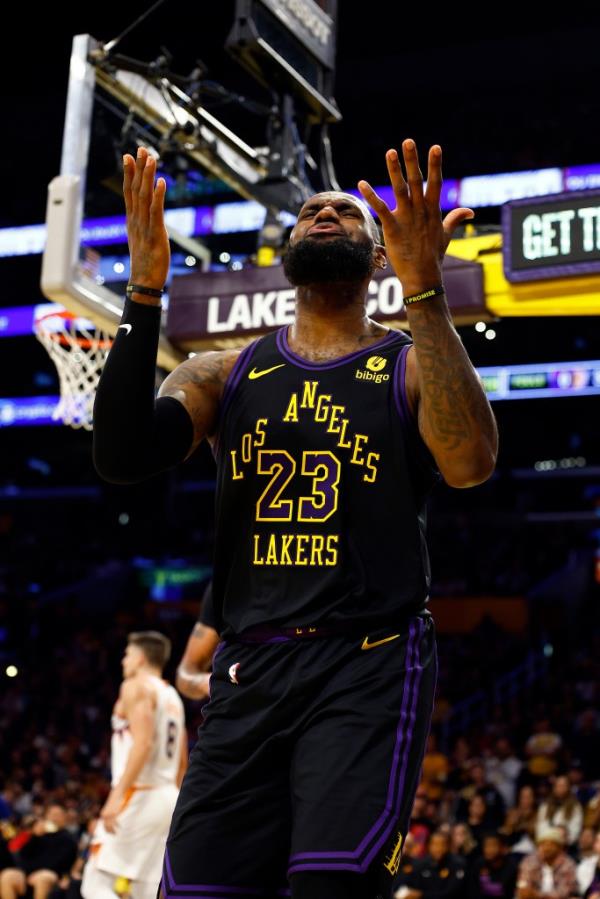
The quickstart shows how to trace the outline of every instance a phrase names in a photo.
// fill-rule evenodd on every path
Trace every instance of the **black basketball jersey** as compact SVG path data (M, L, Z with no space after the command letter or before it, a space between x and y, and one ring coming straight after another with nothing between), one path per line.
M351 621L389 622L405 612L422 609L428 600L431 573L425 535L427 495L441 476L408 407L404 386L406 354L412 342L406 333L391 328L383 338L364 349L325 363L311 363L289 349L286 326L253 341L240 355L224 387L215 452L217 475L213 601L216 626L224 639L253 627L287 627Z

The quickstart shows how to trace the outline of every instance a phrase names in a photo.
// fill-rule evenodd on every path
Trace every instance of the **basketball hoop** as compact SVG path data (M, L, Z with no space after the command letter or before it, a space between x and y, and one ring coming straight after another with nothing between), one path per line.
M61 398L52 416L54 420L61 418L65 424L75 428L93 429L93 406L96 389L103 366L113 341L105 330L89 330L90 322L63 309L46 314L35 320L34 325L35 335L44 346L55 365L59 376Z

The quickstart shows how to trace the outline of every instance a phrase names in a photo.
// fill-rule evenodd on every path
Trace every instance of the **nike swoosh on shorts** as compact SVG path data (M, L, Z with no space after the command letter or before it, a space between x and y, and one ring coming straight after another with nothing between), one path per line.
M374 648L383 644L394 640L400 637L400 634L396 634L371 643L369 643L369 638L366 636L361 646L361 650L365 650Z

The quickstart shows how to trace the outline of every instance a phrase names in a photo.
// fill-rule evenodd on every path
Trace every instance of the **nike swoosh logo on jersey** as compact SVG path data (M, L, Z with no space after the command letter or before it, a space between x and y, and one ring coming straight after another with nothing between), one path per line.
M383 644L394 640L401 636L400 634L396 634L371 643L370 644L368 636L365 637L361 647L362 650L366 650L371 649Z
M131 332L132 326L131 324L121 324L120 326L119 324L119 329L122 328L126 329L126 333L128 334Z
M285 367L285 363L282 363L261 371L257 371L255 367L249 372L248 377L250 379L256 379L261 377L281 367Z

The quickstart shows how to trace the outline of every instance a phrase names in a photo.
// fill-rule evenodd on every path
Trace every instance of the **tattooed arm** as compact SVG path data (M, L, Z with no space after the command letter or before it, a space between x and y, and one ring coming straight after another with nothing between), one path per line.
M409 401L413 414L418 405L417 416L419 431L446 482L452 487L469 487L484 482L494 472L498 448L498 436L496 423L482 384L453 325L445 296L439 295L405 304L414 346L407 353L406 384ZM386 255L402 285L404 298L412 297L441 283L443 258L455 230L462 221L475 216L469 207L454 208L442 220L440 203L442 184L441 147L437 144L429 148L427 186L425 190L415 142L406 138L402 144L406 175L405 180L397 150L387 150L386 160L395 202L393 211L365 180L359 181L358 186L363 196L379 215L383 229Z
M205 436L212 444L216 425L220 400L225 382L241 350L210 351L199 354L183 362L164 380L159 389L158 396L169 396L178 400L186 409L192 421L194 431L193 442L185 458L189 458Z
M155 383L156 358L160 324L160 308L128 299L124 306L123 321L129 328L119 328L99 380L94 405L93 459L97 473L104 479L115 484L134 484L173 467L189 457L203 437L210 439L217 426L220 399L225 381L240 351L207 352L184 361L165 379L155 399Z
M440 295L431 300L407 305L407 313L413 344L407 352L406 383L408 402L417 420L420 434L431 452L446 483L453 487L471 487L486 481L494 471L498 449L498 433L495 419L481 381L453 324L445 296ZM416 294L428 286L410 290Z

